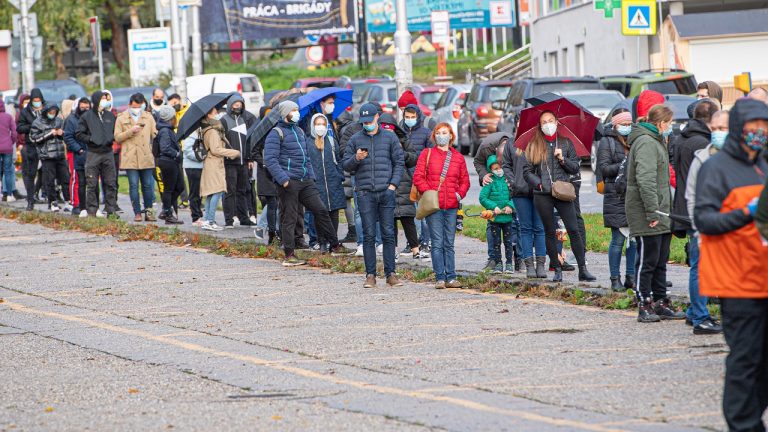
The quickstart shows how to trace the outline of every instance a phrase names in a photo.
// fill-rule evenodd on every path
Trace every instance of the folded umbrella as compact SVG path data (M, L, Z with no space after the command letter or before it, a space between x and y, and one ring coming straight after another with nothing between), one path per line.
M558 120L557 135L568 138L572 141L578 157L585 157L590 155L593 140L599 119L583 107L564 97L560 98L521 110L519 125L516 132L515 146L524 150L536 134L540 127L539 121L541 114L547 111L554 113Z
M672 220L680 223L687 224L691 224L691 219L687 216L685 216L677 214L670 214L659 211L654 212L658 214L667 217Z
M335 96L334 109L332 116L333 120L337 117L353 104L352 98L353 90L349 89L334 87L327 87L313 90L306 94L299 97L298 102L301 117L308 115L313 108L315 112L320 112L320 101L330 96Z
M184 139L194 131L199 128L201 122L213 108L221 109L234 93L214 93L208 95L193 103L189 107L181 118L177 130L177 135L180 140Z

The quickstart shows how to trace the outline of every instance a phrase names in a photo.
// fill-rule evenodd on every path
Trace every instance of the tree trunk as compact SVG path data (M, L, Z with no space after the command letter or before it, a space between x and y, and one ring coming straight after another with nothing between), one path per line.
M64 54L62 51L54 49L54 59L56 70L56 79L59 80L70 78L66 70L63 59Z
M129 10L130 10L131 29L138 29L142 28L142 23L141 25L140 17L138 13L138 9L136 5L131 5Z
M105 4L112 32L112 46L115 62L120 69L126 69L127 53L127 49L124 30L120 19L116 12L113 4L108 0Z

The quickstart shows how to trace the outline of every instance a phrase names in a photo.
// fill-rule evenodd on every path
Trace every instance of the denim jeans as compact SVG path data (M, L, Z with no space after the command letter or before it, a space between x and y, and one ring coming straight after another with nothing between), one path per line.
M364 236L363 249L366 275L376 275L376 225L380 227L383 246L384 271L386 278L395 272L395 254L394 221L394 213L396 205L396 198L395 191L388 189L380 192L358 191L357 194Z
M699 276L698 272L699 254L699 234L695 231L690 230L688 233L690 245L689 250L690 271L689 276L689 288L690 306L686 312L687 317L692 321L694 326L699 324L711 316L707 307L708 298L699 294Z
M357 245L359 246L363 245L364 241L365 235L363 227L362 220L360 213L360 205L358 199L356 191L354 194L354 201L355 205L354 214L354 220L355 228L357 236ZM382 243L382 239L380 226L378 223L376 226L376 246L381 245Z
M611 228L611 240L608 251L610 277L615 278L620 277L621 274L620 269L621 259L626 237L622 234L618 228ZM635 276L636 244L634 240L630 240L626 249L626 268L625 275L630 276Z
M206 201L204 215L204 220L210 223L214 223L216 210L219 203L223 196L223 192L218 192L208 196Z
M493 243L494 247L492 254L489 259L493 259L497 263L514 264L514 256L513 252L516 246L517 240L517 234L512 222L501 224L488 221L488 224L491 234L487 239L491 240L487 243ZM505 259L502 258L501 249L502 242L504 246L504 253Z
M533 205L533 199L529 197L513 197L520 228L520 232L519 243L521 247L521 258L525 259L534 256L546 256L546 247L543 224Z
M454 242L456 231L457 209L452 209L440 210L426 217L430 229L432 266L437 281L450 281L456 279L455 260Z
M318 238L314 223L314 217L312 213L306 210L305 209L303 220L304 218L304 226L309 238L309 245L313 246L318 243Z
M139 194L138 187L139 183L141 181L144 210L152 209L155 198L154 191L154 169L144 169L140 170L132 169L125 169L129 182L129 194L133 209L135 215L142 213L141 203L139 199Z
M0 171L2 171L2 193L8 195L12 195L15 188L15 177L14 162L13 158L14 154L13 153L9 154L0 154Z

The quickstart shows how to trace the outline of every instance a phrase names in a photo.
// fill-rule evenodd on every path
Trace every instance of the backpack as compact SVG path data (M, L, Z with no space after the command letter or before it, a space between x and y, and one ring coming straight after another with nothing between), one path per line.
M202 133L198 129L198 136L195 140L192 146L193 151L195 159L199 162L203 162L206 159L208 152L204 145Z
M627 189L627 173L626 175L627 167L627 163L630 157L626 157L621 163L619 167L618 172L614 185L616 193L621 197L625 196Z
M601 169L599 164L596 164L595 174L595 183L597 191L601 195L605 193L604 188L604 180ZM613 160L615 156L615 148L616 150L615 142L611 137L608 141L610 146L611 160Z

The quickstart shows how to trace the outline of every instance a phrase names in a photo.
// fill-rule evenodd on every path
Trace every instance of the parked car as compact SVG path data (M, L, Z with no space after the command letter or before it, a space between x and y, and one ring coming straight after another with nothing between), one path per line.
M525 99L548 92L559 92L575 90L603 90L604 88L598 79L593 77L552 77L550 78L527 78L516 81L512 89L504 101L493 101L494 109L503 111L502 118L498 126L498 130L514 134L521 110L529 106Z
M468 84L457 84L444 87L445 91L441 93L441 97L437 102L430 118L435 123L439 123L444 122L450 124L455 135L458 136L458 121L466 98L471 90L472 86ZM458 147L458 139L456 144Z
M110 89L113 99L113 106L117 111L118 113L126 110L129 105L131 95L138 93L142 93L149 104L152 98L152 93L155 87L126 87L120 88Z
M683 70L657 71L646 70L635 74L604 76L599 79L607 89L619 91L627 97L636 97L644 90L653 90L663 94L695 95L697 88L697 83L694 75Z
M319 88L332 87L337 80L337 78L315 77L313 78L308 78L298 79L291 84L291 88Z
M246 109L251 112L257 115L260 108L264 103L264 92L260 81L254 74L225 73L219 74L206 74L187 77L187 96L190 102L194 102L209 94L219 92L225 93L234 92L238 92L242 95L246 102Z
M364 78L360 79L354 79L344 76L335 81L333 86L342 88L353 89L353 104L359 104L363 96L371 85L379 83L385 83L394 82L390 76Z
M462 153L474 155L482 139L486 136L497 131L497 125L501 117L502 110L492 108L492 101L506 100L514 83L510 81L485 81L474 84L464 104L457 124L459 149Z
M427 85L422 87L420 94L418 95L418 99L421 104L429 108L431 111L435 109L438 101L447 90L447 87L443 85Z
M352 107L352 113L357 119L359 108L362 104L367 102L378 103L384 113L389 113L397 116L398 103L399 95L397 95L396 81L383 81L375 83L369 84L367 89L357 102ZM418 99L423 87L419 84L412 84L409 88ZM431 116L431 110L423 104L418 104L425 117ZM353 91L353 99L354 97L354 89Z
M73 79L61 80L37 81L35 87L39 88L42 92L46 102L60 105L63 100L68 98L73 95L78 99L82 97L88 96L85 89L80 83Z

